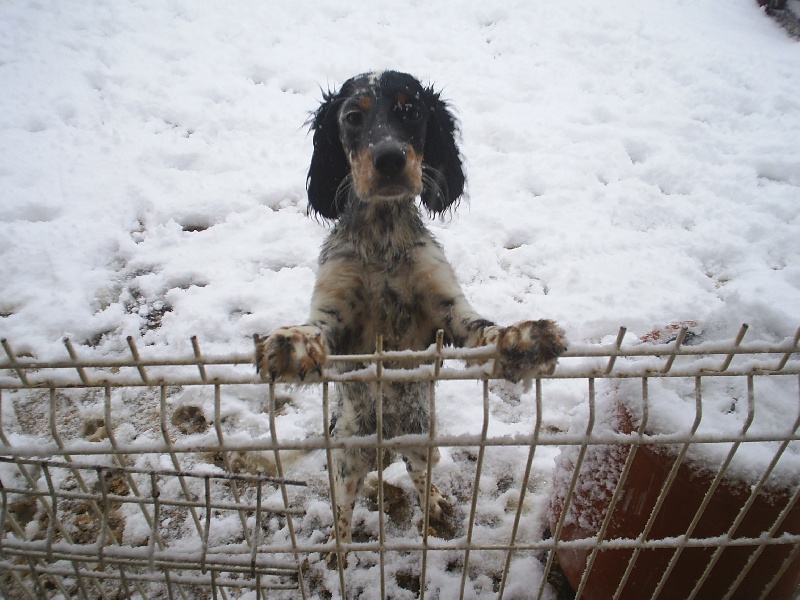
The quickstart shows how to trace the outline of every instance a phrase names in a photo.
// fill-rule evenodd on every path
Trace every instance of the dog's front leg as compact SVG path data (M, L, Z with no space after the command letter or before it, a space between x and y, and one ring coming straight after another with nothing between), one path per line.
M321 376L328 353L349 353L353 350L349 345L353 338L354 323L360 316L359 295L362 285L358 270L353 268L352 261L334 258L320 263L311 304L310 318L306 324L277 329L258 342L256 354L256 366L263 380L307 381L309 377Z
M552 373L560 355L566 351L567 345L564 331L552 320L522 321L506 327L496 325L475 312L464 295L453 271L438 246L431 244L425 248L425 252L421 254L419 279L426 287L420 287L419 294L428 299L427 309L435 322L439 323L453 344L464 347L478 347L495 343L497 349L497 364L493 367L496 374L514 382L544 374Z

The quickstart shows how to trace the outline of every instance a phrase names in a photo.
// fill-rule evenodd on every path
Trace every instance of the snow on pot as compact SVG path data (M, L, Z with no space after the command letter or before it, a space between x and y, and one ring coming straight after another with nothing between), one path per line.
M794 598L800 585L800 554L787 561L797 544L758 544L761 539L800 534L800 502L796 502L800 483L800 444L782 438L791 437L799 422L797 377L741 377L722 377L600 380L595 398L579 407L571 433L586 433L586 440L615 440L619 443L564 446L557 461L550 515L551 528L557 540L556 555L569 583L586 598L611 598L619 590L621 598L649 598L656 592L663 598L720 598L734 588L733 598L758 598L772 585L768 598ZM599 533L603 542L602 550L593 550ZM570 494L576 466L580 468Z

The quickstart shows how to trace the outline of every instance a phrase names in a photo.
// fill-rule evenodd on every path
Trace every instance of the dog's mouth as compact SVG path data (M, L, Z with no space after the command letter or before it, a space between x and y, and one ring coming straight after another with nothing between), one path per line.
M373 172L369 178L370 196L377 199L388 200L400 200L413 198L421 194L423 187L421 177L417 177L413 169L406 169L402 172L394 174L382 174L378 172Z
M371 193L371 197L381 200L400 200L412 198L417 196L421 193L422 185L414 185L406 181L401 182L395 181L384 181L376 183Z

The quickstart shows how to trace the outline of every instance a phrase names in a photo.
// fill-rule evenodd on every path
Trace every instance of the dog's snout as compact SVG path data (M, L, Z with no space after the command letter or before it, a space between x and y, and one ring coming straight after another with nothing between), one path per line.
M376 171L385 176L395 176L402 173L406 165L406 152L402 147L394 144L383 144L374 147L372 151L372 158L374 167Z

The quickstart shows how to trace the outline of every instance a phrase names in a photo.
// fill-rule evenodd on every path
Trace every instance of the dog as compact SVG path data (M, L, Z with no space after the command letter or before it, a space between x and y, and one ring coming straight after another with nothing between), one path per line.
M461 347L497 346L495 373L511 381L552 373L559 356L568 348L563 330L550 320L522 321L504 328L481 316L470 306L443 251L424 223L416 198L430 215L440 215L455 205L464 192L466 180L457 142L457 123L448 103L435 91L404 72L386 71L360 74L346 81L337 92L327 92L309 121L313 137L313 152L307 179L309 212L336 223L322 246L308 323L279 329L257 342L256 364L263 380L301 381L320 376L328 355L373 353L377 334L383 337L385 350L424 350L434 343L438 330L443 330L446 343ZM390 382L382 386L383 437L427 433L432 426L429 404L430 385L425 382ZM375 449L335 448L332 455L337 524L341 542L350 543L353 508L367 473L377 465ZM368 382L337 383L337 406L331 434L336 438L376 435L377 384ZM440 521L453 512L451 504L434 484L427 488L428 448L400 449L423 510L428 502L430 523ZM329 566L336 567L338 557L334 551L327 558ZM432 466L439 460L438 449L431 452ZM359 366L350 364L338 368L346 370Z

